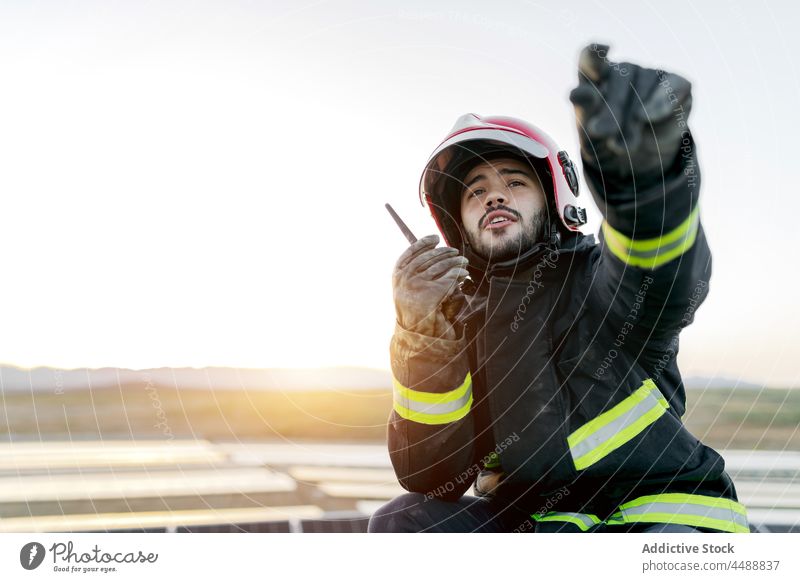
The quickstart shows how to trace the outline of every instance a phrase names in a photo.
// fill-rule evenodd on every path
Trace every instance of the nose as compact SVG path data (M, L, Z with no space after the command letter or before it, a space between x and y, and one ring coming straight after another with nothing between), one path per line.
M497 189L493 189L486 197L485 202L486 208L491 208L494 204L494 206L505 203L507 199L505 194Z

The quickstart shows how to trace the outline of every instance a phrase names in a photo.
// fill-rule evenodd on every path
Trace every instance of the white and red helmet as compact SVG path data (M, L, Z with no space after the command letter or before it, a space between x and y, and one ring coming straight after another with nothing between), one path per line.
M457 234L451 225L460 223L454 216L457 210L448 204L446 197L453 194L445 190L459 182L458 169L494 154L504 152L529 160L543 181L550 181L551 185L544 182L546 192L552 197L551 203L565 229L578 232L580 226L586 223L586 211L577 205L578 187L577 172L566 151L561 150L545 132L523 120L502 116L481 117L475 114L465 114L460 117L448 135L430 156L420 181L420 202L427 205L447 245L457 246Z

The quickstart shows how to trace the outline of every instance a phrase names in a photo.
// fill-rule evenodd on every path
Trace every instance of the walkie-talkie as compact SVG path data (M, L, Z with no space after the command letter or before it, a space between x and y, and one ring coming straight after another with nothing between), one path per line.
M418 240L401 218L399 216L389 203L386 203L385 206L397 225L408 241L411 244L415 243Z
M389 203L386 203L385 206L399 228L411 245L418 240L405 223L399 216ZM468 292L474 289L474 283L468 275L455 289L446 302L454 301L459 299L459 295L464 295L464 291Z

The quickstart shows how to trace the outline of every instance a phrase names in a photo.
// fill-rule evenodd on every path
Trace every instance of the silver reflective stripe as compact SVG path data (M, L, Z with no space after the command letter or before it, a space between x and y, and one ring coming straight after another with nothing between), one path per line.
M591 452L605 443L611 441L625 429L633 424L648 412L657 407L663 409L661 393L656 389L647 394L644 399L622 415L596 430L582 440L570 446L572 457L577 460Z
M720 507L712 507L704 505L689 503L680 503L652 502L620 510L624 520L628 517L649 514L691 515L698 517L705 517L725 521L730 521L740 526L747 528L749 527L746 516L733 510Z
M454 412L466 406L472 395L471 384L461 397L453 401L441 403L430 403L420 402L410 399L395 388L394 392L394 402L399 405L412 411L428 414L444 414Z
M432 425L439 425L457 421L465 417L469 413L472 403L472 385L471 374L467 372L462 384L452 390L442 393L414 390L403 385L393 377L393 409L400 417L410 421Z

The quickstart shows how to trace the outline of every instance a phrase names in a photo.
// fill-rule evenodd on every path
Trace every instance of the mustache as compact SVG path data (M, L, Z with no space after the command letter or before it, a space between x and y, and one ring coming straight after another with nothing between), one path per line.
M513 209L501 204L496 206L489 209L479 221L478 226L481 230L489 213L499 210L502 210L511 214L516 217L517 221L521 221L522 217L520 213Z

